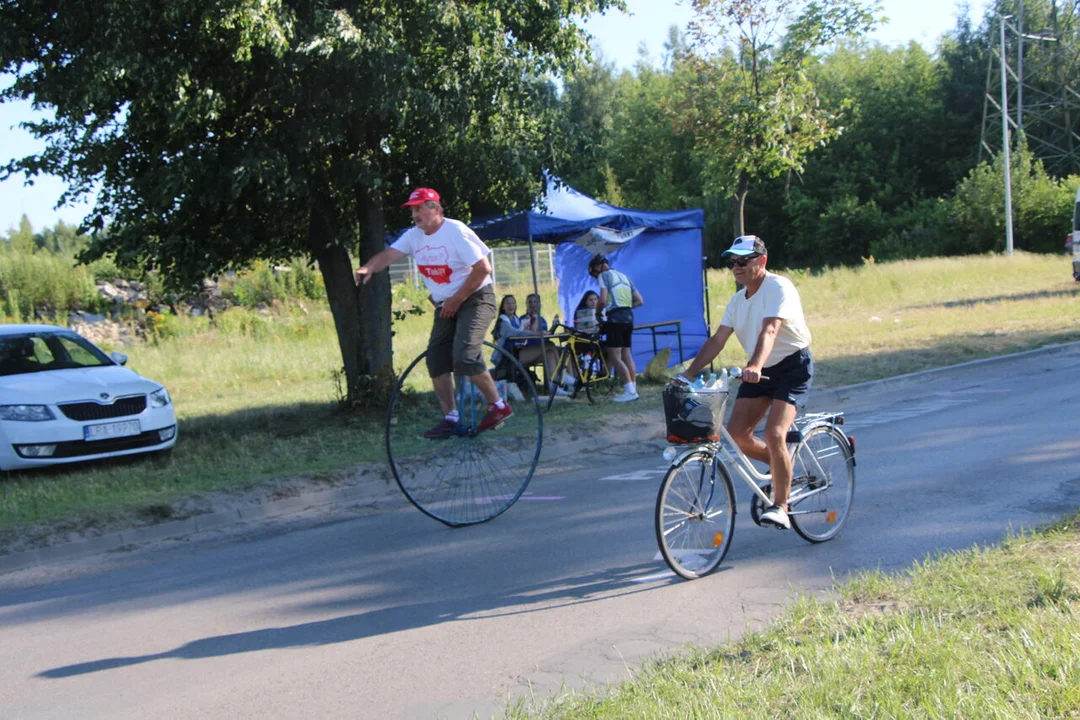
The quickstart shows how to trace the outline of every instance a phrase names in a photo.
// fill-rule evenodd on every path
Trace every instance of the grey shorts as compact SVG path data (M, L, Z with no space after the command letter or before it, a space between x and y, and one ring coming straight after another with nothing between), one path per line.
M487 368L483 355L484 338L496 317L495 293L492 286L488 285L477 290L462 303L454 317L447 319L440 316L440 306L436 306L434 323L429 339L426 363L430 376L434 378L452 371L460 375L471 376L484 372Z

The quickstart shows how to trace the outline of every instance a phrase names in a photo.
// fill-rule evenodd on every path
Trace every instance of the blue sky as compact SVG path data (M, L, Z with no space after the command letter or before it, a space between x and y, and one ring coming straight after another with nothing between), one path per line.
M670 25L684 26L693 17L688 2L665 0L626 0L630 15L614 12L592 19L585 24L606 59L628 69L638 60L638 48L643 45L654 63L659 62ZM38 177L33 187L26 187L21 175L0 183L0 233L16 226L25 212L36 231L54 225L59 219L76 225L89 209L88 205L53 209L65 187L62 181L54 177ZM959 12L958 5L948 0L883 0L882 8L889 21L869 37L890 46L915 40L931 50L940 36L954 27ZM36 116L28 103L0 103L0 163L38 151L44 146L15 125ZM986 5L986 0L971 0L973 19L978 22ZM10 76L0 75L0 87L10 85Z

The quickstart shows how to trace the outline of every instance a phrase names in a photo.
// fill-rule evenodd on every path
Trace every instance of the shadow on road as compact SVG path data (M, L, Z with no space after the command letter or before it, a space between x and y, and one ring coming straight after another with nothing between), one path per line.
M196 660L265 650L333 644L448 622L466 622L485 618L536 612L630 595L657 588L655 583L645 586L634 582L636 577L656 571L655 563L646 563L584 574L487 598L487 608L479 607L475 597L448 602L439 601L392 607L325 620L216 636L193 641L167 652L137 656L109 658L47 670L37 674L41 678L59 679L166 659ZM544 604L553 600L558 601L556 605Z

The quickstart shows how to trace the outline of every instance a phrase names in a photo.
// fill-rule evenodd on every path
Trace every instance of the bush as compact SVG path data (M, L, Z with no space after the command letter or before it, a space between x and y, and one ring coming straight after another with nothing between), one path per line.
M1031 152L1023 145L1011 155L1011 177L1015 248L1037 252L1059 252L1064 236L1070 231L1074 196L1080 177L1072 176L1063 180L1057 180L1047 175L1040 161L1034 160ZM991 164L983 163L973 169L959 185L951 202L951 213L954 230L945 249L950 254L969 254L1004 251L1005 247L1004 164L1000 156Z
M286 268L278 268L264 261L256 261L251 269L239 272L233 276L222 279L220 283L223 297L238 305L246 307L254 307L260 304L268 305L275 300L282 302L292 299L305 299L320 300L326 297L325 288L321 276L318 271L301 261L295 261Z
M55 317L57 313L78 310L98 312L104 305L96 289L93 275L87 267L82 265L73 266L70 259L44 252L31 253L9 252L0 256L0 296L3 300L5 316L15 319L29 320L37 316Z
M900 208L895 216L889 217L889 228L883 236L871 240L868 248L870 257L880 261L886 261L932 257L943 254L952 225L951 210L948 203L939 199L923 199Z
M807 237L789 241L788 246L790 260L793 264L816 267L837 264L857 265L868 255L871 242L885 234L888 227L888 220L880 208L874 202L862 203L853 195L846 195L829 203L824 213L816 220L814 230Z

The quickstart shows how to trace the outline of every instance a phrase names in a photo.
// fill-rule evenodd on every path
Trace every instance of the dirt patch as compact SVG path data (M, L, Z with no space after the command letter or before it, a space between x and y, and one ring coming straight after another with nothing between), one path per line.
M374 488L385 482L387 493L392 489L393 481L384 464L373 463L354 467L346 471L276 479L242 490L213 492L121 508L102 509L49 523L27 525L0 531L0 556L93 539L118 532L181 520L234 508L259 505L374 481Z

